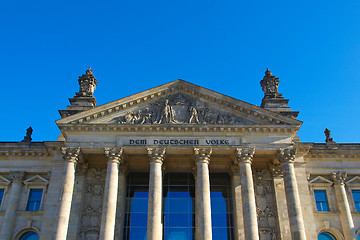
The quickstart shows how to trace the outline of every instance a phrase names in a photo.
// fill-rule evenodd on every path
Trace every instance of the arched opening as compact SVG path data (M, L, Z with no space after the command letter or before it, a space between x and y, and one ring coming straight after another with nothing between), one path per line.
M327 232L322 232L324 233L320 233L318 236L318 240L336 240L336 238L331 234Z
M37 234L34 232L27 232L21 236L19 240L39 240L39 238L38 234Z

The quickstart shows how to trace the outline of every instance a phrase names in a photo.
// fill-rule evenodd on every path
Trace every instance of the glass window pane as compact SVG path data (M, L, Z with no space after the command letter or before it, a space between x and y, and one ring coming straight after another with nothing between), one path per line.
M0 205L1 205L4 193L4 189L0 189Z
M357 212L360 212L360 190L353 190L352 193L354 201L355 207Z
M318 237L318 240L336 240L334 236L332 234L325 232L324 233L320 233Z
M38 211L40 209L41 201L43 190L41 189L31 189L29 195L29 197L26 211Z
M21 240L39 240L39 237L36 233L32 232L28 232L24 234L20 239Z
M329 206L326 193L326 190L314 190L314 194L316 203L317 210L320 211L329 211Z

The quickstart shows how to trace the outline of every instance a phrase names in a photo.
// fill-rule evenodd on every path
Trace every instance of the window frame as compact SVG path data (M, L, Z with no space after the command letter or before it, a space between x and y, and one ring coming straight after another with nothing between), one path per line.
M353 177L347 181L345 186L349 204L351 209L351 212L354 214L360 214L360 211L357 211L356 208L354 198L352 191L355 190L360 191L360 177L356 176Z
M44 195L44 189L42 188L30 188L27 194L27 199L25 209L25 211L30 212L35 212L42 211L42 206ZM28 206L29 203L31 190L42 190L42 192L39 208L38 210L28 210L28 208L27 210Z
M0 189L4 189L3 197L0 203L0 211L2 211L4 206L5 206L5 202L7 194L8 189L11 182L10 180L1 175L0 176Z
M309 181L310 194L312 198L314 212L323 214L334 212L334 208L332 199L331 198L332 194L331 196L333 182L321 176L318 176ZM326 192L327 202L328 200L329 211L318 211L316 204L315 191L316 190L322 190Z
M26 201L24 201L23 206L24 211L30 212L34 212L43 211L44 202L45 200L45 196L47 192L48 186L49 181L43 177L39 175L35 175L23 181L23 182L25 186L25 191ZM30 192L33 189L40 189L42 190L42 194L39 210L35 211L29 211L27 210L28 202L29 202Z

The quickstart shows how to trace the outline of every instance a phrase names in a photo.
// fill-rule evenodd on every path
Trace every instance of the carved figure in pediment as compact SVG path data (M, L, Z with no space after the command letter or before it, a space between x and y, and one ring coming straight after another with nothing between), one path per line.
M169 101L170 100L166 99L161 113L160 116L159 121L157 121L158 124L162 124L173 123L174 121L173 111L171 106L169 105Z
M152 122L152 115L149 109L150 108L146 108L142 115L140 120L140 124L151 124Z
M197 110L195 107L190 107L190 116L189 123L191 123L200 124L200 123Z

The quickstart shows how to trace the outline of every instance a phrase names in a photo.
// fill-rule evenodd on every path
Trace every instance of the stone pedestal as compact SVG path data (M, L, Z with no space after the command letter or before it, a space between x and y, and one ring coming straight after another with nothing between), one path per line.
M162 166L164 159L165 152L165 148L147 148L150 164L149 188L148 209L147 234L147 240L157 240L162 239L162 187Z
M61 195L59 207L59 211L56 222L55 229L54 238L52 239L59 240L66 240L68 228L70 213L73 194L75 175L75 170L76 164L79 158L80 148L76 148L68 147L70 148L63 147L62 150L66 164L65 162L64 172L63 191Z
M212 152L212 148L195 148L194 151L195 155L196 173L196 197L195 195L197 205L196 216L197 227L196 230L196 240L212 240L211 210L210 189L209 169L208 165L210 160L210 156Z
M102 214L100 232L100 240L114 240L115 227L115 223L117 203L118 184L119 164L121 160L123 149L119 148L105 148L105 154L108 161L106 179L105 184L105 188L103 202Z
M296 179L294 165L296 150L295 148L282 148L278 150L278 159L282 165L283 171L284 181L288 211L291 233L293 240L306 240L306 235L303 217L300 200L298 187Z
M340 212L340 216L342 228L344 235L346 240L357 240L354 229L354 224L346 192L345 185L345 180L347 176L346 172L342 172L340 171L338 172L332 172L331 176L334 182L335 194L337 202L338 207Z
M246 240L259 240L258 224L257 220L256 205L253 180L251 167L253 156L255 152L255 148L236 148L237 159L237 163L240 167L241 185L242 205L243 211L243 219L244 223L245 235Z
M0 239L3 240L8 240L12 239L12 237L16 216L16 212L19 204L22 186L23 176L24 176L24 172L17 172L13 171L15 172L10 172L10 177L11 175L12 181L11 190L8 203L3 220L3 222L1 228L1 232Z

